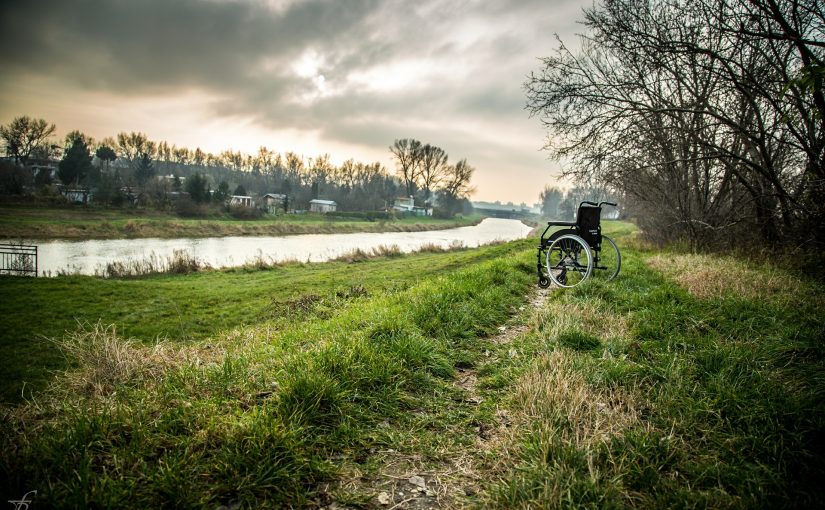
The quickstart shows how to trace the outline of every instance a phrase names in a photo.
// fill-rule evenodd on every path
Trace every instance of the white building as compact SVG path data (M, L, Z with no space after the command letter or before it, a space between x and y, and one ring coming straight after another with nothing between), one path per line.
M287 201L287 196L283 194L267 193L263 198L264 205L269 212L272 213L283 209L284 205Z
M251 196L233 195L230 197L229 204L231 206L237 206L252 207L254 206L254 202Z
M333 212L337 210L337 202L329 200L314 199L310 201L310 211L320 213Z
M433 212L432 207L422 207L414 205L414 199L413 195L408 197L400 197L395 199L393 209L409 215L420 216L432 216Z

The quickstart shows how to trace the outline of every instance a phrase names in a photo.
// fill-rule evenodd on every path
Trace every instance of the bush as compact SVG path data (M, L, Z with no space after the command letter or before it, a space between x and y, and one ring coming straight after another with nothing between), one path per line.
M190 218L194 217L201 218L208 216L208 209L206 205L196 203L190 198L186 196L182 196L177 202L175 207L177 216Z
M5 162L0 162L0 193L11 194L22 194L25 188L33 183L30 172L13 164Z
M241 205L232 205L229 210L231 216L237 219L248 220L258 219L262 217L262 212L259 208L245 206Z

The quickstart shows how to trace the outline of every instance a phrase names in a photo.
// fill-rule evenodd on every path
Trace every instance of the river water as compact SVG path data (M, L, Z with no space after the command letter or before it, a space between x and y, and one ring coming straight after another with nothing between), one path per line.
M38 262L40 275L54 275L60 272L91 275L101 273L106 264L116 261L123 262L153 258L164 260L174 255L176 251L183 250L198 260L216 268L238 266L260 259L269 262L297 261L304 262L324 262L358 249L367 252L380 246L396 246L404 253L413 252L428 244L447 248L458 244L471 248L498 241L508 241L526 237L531 228L516 220L487 218L477 225L444 230L411 232L294 235L275 237L222 237L202 238L103 240L75 241L27 241L39 245Z

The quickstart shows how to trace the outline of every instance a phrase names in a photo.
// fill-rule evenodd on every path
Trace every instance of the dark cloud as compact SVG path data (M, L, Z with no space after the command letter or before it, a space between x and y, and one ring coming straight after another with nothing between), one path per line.
M399 136L432 136L432 142L446 145L450 140L470 152L466 133L526 122L521 84L531 69L538 67L537 57L547 54L556 44L552 33L559 32L569 42L582 8L592 0L513 0L496 2L444 0L407 1L403 0L36 0L6 0L0 3L0 61L6 86L16 79L46 77L94 92L101 91L127 98L154 94L171 95L181 90L202 92L214 98L214 115L249 118L265 127L318 130L329 140L382 148Z
M321 2L317 1L297 3L280 12L258 2L184 0L180 1L151 0L129 1L79 0L75 1L33 2L29 1L4 3L0 32L0 57L5 68L16 73L57 74L66 79L123 92L187 85L231 90L258 75L262 66L282 67L304 48L320 40L333 45L375 8L376 1Z

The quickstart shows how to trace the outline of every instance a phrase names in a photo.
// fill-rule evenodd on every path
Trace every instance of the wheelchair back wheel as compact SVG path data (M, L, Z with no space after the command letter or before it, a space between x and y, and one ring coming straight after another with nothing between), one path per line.
M621 254L615 242L611 238L602 235L601 249L595 254L596 258L596 263L594 268L593 277L595 278L609 281L614 279L619 274L621 267Z

